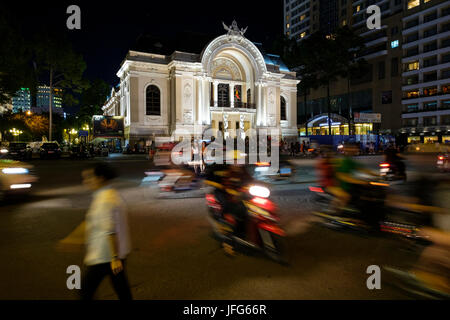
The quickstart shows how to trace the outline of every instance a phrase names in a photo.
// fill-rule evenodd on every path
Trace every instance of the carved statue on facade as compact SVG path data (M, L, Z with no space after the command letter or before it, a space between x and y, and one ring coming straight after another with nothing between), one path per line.
M248 27L239 29L235 20L234 19L231 26L227 26L224 22L222 22L225 30L226 30L228 35L237 35L244 36L245 33Z

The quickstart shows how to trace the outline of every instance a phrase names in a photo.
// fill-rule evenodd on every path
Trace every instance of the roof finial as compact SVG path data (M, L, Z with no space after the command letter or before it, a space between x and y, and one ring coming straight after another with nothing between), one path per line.
M237 35L244 36L245 33L248 27L239 29L236 21L234 19L231 26L227 26L224 22L222 22L225 30L226 30L228 35Z

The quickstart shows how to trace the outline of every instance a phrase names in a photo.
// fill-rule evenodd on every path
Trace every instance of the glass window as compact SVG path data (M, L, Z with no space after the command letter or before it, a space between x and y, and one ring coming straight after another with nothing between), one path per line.
M286 109L286 102L284 98L284 97L281 96L280 99L280 120L287 120Z
M450 125L450 115L444 115L442 116L441 117L441 125ZM444 137L443 140L445 143ZM446 139L449 140L450 140L450 139Z
M435 86L431 87L425 88L423 90L423 95L426 96L432 96L437 94L437 87Z
M416 127L418 123L418 118L409 118L407 119L403 119L403 126L410 127Z
M450 69L446 69L448 70L443 70L441 73L441 79L446 79L450 78Z
M411 105L407 105L406 108L406 112L417 112L418 110L418 104L409 104Z
M395 41L391 41L391 48L397 48L399 45L399 40L393 40Z
M443 85L442 88L442 92L445 94L449 94L450 92L450 84L446 84L448 85Z
M409 98L415 98L419 97L419 90L411 90L413 91L409 91L406 93L406 97Z
M161 115L161 101L160 92L159 88L153 85L151 85L147 87L146 92L146 115Z
M407 71L418 70L419 68L419 62L417 61L413 61L415 62L408 63L407 66Z
M407 8L410 9L414 8L420 5L420 0L408 0Z
M444 100L446 101L442 101L441 104L441 108L444 109L450 109L450 100Z
M423 107L425 111L433 111L437 109L437 102L435 101L431 101L433 102L427 102L423 104Z
M423 120L423 125L426 126L432 126L437 124L437 120L436 116L431 116L433 117L424 117Z

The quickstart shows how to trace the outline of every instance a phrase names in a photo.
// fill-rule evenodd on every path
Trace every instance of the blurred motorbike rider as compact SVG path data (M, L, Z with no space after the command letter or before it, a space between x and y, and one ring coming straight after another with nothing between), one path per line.
M425 236L433 243L424 249L419 260L412 273L415 277L429 288L445 294L450 298L450 181L448 178L441 182L435 192L434 202L437 208L432 215L432 227L426 227L420 232Z
M222 205L224 214L230 214L236 222L233 229L233 235L241 238L245 238L246 233L247 211L241 200L244 193L243 192L242 187L249 183L253 179L246 169L244 164L238 164L238 160L243 159L244 155L243 156L239 150L235 150L227 152L227 159L233 159L233 164L211 165L208 169L207 177L205 183L215 187L215 196ZM226 253L230 255L234 255L234 243L231 241L224 241L223 246Z
M361 179L355 176L359 172L373 176L377 176L377 174L366 168L352 158L357 155L359 150L355 145L348 144L344 148L344 156L338 163L335 175L336 181L335 186L328 187L328 191L334 195L335 199L332 205L333 210L341 211L344 208L346 208L354 196L359 186L367 184L367 181Z
M398 154L398 151L391 143L387 149L386 147L385 154L385 162L387 162L394 165L396 168L399 174L404 175L405 173L405 165L403 161L402 162L403 158Z
M317 165L316 170L317 168L319 178L318 179L320 187L324 188L328 193L328 188L335 186L335 161L330 150L325 150L321 152L321 157Z

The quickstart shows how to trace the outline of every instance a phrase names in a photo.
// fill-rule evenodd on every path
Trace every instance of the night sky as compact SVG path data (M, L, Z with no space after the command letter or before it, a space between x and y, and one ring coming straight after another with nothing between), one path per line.
M199 33L211 39L226 32L223 28L222 21L230 26L234 18L240 28L248 26L246 37L252 41L259 42L269 46L274 39L283 34L283 0L257 1L242 0L238 1L231 0L215 1L173 1L167 0L151 1L112 1L108 2L92 0L90 1L59 1L55 3L42 1L34 3L17 1L13 3L0 5L4 9L9 10L22 28L22 33L27 34L35 31L37 26L46 26L68 34L72 42L74 50L82 54L87 64L86 77L90 79L101 78L111 85L118 84L118 79L115 75L128 50L136 48L136 44L144 35L169 40L185 36L186 32ZM65 11L70 4L78 4L81 9L81 30L67 30L66 21L69 15ZM202 49L208 42L195 44Z

